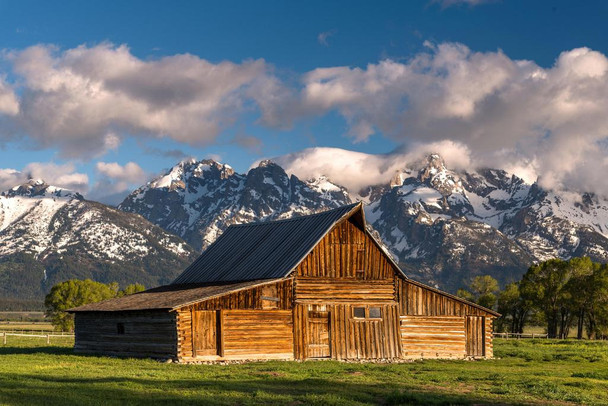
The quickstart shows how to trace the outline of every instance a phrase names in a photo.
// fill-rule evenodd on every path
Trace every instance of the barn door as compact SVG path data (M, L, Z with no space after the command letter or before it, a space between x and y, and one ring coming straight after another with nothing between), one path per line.
M485 317L481 316L466 316L465 320L466 342L466 350L467 356L476 357L481 357L485 356L485 336L484 331L485 321Z
M307 358L328 358L331 356L330 349L329 311L326 311L323 305L322 310L315 309L308 312L307 345Z
M216 311L204 311L194 310L192 313L193 356L217 355L217 320Z

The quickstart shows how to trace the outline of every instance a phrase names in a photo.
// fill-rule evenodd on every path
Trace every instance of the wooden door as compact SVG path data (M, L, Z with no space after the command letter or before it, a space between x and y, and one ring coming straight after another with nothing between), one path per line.
M308 314L307 343L307 358L328 358L331 356L330 347L330 336L329 311L321 310L309 310Z
M218 355L217 346L217 323L218 325L216 311L204 311L194 310L192 316L193 356Z
M485 317L481 316L466 316L465 321L466 343L466 352L467 356L476 357L485 357L485 333L484 329L485 323Z

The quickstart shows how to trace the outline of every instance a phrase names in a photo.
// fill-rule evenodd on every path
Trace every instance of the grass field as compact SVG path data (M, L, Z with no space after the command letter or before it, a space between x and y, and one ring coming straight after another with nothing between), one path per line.
M608 343L543 340L495 340L495 355L501 359L478 361L421 361L404 364L354 364L329 361L289 362L265 362L236 365L194 365L164 364L157 361L74 355L71 350L72 340L67 338L58 339L54 346L47 346L44 339L23 338L0 347L0 404L182 404L284 404L288 405L415 404L543 404L547 405L580 403L608 405Z
M0 321L0 332L3 331L24 330L27 331L42 331L49 332L53 331L53 327L51 323L45 322L35 322L7 321Z

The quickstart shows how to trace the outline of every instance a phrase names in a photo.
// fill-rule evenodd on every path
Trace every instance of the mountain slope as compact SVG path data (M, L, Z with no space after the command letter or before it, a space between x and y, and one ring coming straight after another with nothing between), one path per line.
M545 191L501 170L484 168L468 171L451 171L439 155L433 154L420 161L407 163L385 183L352 194L323 175L303 182L294 175L289 176L281 167L267 160L245 174L236 173L227 165L211 161L188 161L175 166L164 175L133 192L118 206L121 210L138 213L167 230L178 234L197 249L204 249L230 224L290 217L344 205L358 199L365 200L367 219L405 270L415 278L454 291L476 275L489 273L503 283L517 280L533 262L557 256L563 258L586 255L597 261L608 262L608 200L596 196L566 192Z
M170 234L137 215L123 212L100 203L85 200L80 194L51 186L39 180L18 186L0 195L0 296L24 299L39 299L57 282L72 278L90 278L103 282L117 282L122 285L135 282L150 286L169 282L193 259L194 251L180 238Z
M270 220L312 213L322 209L338 207L350 203L350 198L345 189L333 184L323 177L305 182L293 175L289 177L281 167L269 161L264 161L244 175L236 173L231 167L211 160L196 161L192 160L178 164L161 177L141 187L128 196L119 206L120 210L140 214L147 219L163 228L180 236L197 249L204 249L218 237L229 225L253 221Z

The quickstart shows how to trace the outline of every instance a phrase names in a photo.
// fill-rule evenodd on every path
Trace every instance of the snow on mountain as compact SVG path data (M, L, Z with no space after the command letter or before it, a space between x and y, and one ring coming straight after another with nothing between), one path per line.
M138 282L150 285L167 282L183 268L193 256L193 250L180 238L170 234L137 215L129 214L99 203L88 201L77 193L49 185L40 180L32 180L1 193L0 201L0 271L11 273L12 257L26 255L43 267L45 272L39 272L36 288L28 287L29 296L41 295L54 283L72 277L89 277L106 282L132 283ZM12 291L7 288L15 282L3 277L0 281L0 295L5 296L22 296L19 291Z
M161 176L136 190L119 205L119 209L140 214L161 227L182 237L197 249L203 249L215 240L229 225L259 220L279 219L312 213L322 209L338 207L351 202L348 192L325 177L302 181L294 175L290 176L279 166L270 160L262 161L246 174L236 173L230 166L210 160L196 161L192 160L179 163Z

